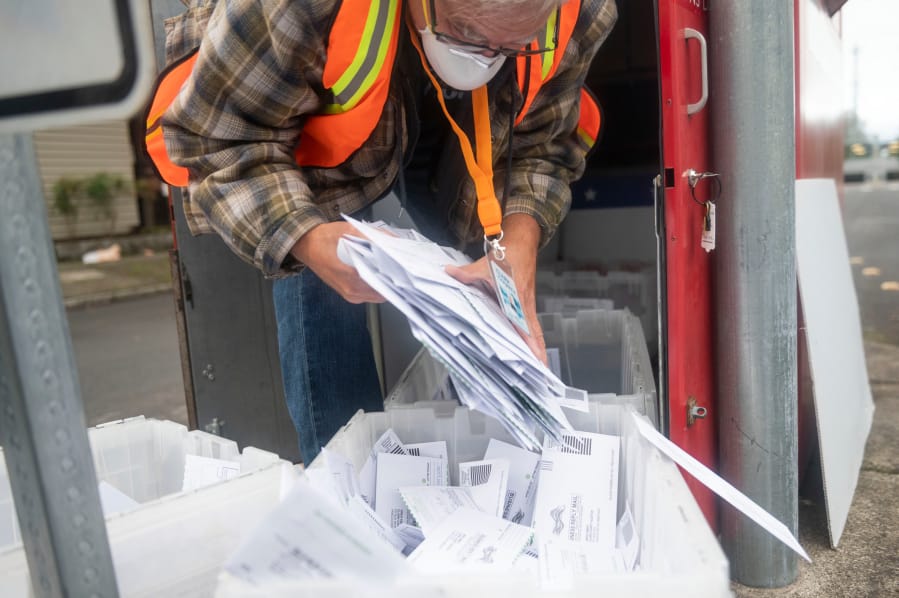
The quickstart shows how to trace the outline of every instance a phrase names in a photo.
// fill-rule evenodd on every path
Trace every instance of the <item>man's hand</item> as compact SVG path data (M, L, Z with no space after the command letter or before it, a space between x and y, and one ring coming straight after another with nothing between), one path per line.
M307 232L292 248L291 254L309 268L348 302L356 304L365 303L383 303L385 299L360 278L355 268L342 262L337 255L337 245L340 238L345 235L361 236L361 232L347 222L333 222L319 225Z
M506 248L506 263L511 267L513 279L517 289L530 335L520 334L534 354L545 364L547 363L546 350L542 329L537 319L535 295L536 259L541 232L538 224L532 217L524 214L512 214L503 220L504 238L502 243ZM483 280L493 289L493 282L488 262L485 256L471 264L461 268L448 266L446 272L464 284L472 284Z

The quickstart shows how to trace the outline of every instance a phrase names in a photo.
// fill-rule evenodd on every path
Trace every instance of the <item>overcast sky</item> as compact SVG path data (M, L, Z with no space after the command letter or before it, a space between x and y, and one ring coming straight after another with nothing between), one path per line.
M844 104L848 112L853 107L853 81L856 74L852 48L858 47L859 115L869 133L877 135L881 140L899 138L899 0L849 0L843 9L843 50Z

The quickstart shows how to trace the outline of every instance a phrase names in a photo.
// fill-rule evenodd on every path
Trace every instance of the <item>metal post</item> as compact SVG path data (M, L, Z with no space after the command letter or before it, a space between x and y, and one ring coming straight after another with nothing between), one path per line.
M37 596L116 597L118 593L86 427L78 381L47 220L47 216L30 136L0 136L0 433L34 591Z
M786 524L795 534L798 526L797 421L797 315L794 234L795 131L794 120L794 0L718 0L710 9L710 44L713 171L720 173L723 190L718 206L716 270L717 380L720 470L723 476ZM794 581L798 572L795 554L762 529L725 505L721 517L722 540L735 581L755 587L781 587Z

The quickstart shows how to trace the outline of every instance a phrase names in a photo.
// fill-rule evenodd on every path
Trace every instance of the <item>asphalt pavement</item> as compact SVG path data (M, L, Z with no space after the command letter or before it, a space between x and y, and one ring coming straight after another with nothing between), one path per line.
M864 334L867 339L899 345L899 182L888 182L876 181L859 185L847 185L844 203L844 219L851 264L861 311Z
M174 313L175 309L171 292L162 292L132 299L70 310L68 317L88 426L138 415L188 423Z

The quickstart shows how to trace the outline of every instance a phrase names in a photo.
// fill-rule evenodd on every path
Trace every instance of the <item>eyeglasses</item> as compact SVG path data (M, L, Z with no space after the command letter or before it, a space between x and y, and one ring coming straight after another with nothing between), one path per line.
M531 56L541 54L555 50L558 44L559 24L561 13L561 6L557 7L553 20L554 24L554 31L551 44L547 47L514 49L503 47L494 47L460 39L437 30L437 21L435 7L435 0L429 0L430 24L431 30L437 40L444 43L455 46L464 51L473 52L488 52L492 55L503 55L510 58L521 56Z

